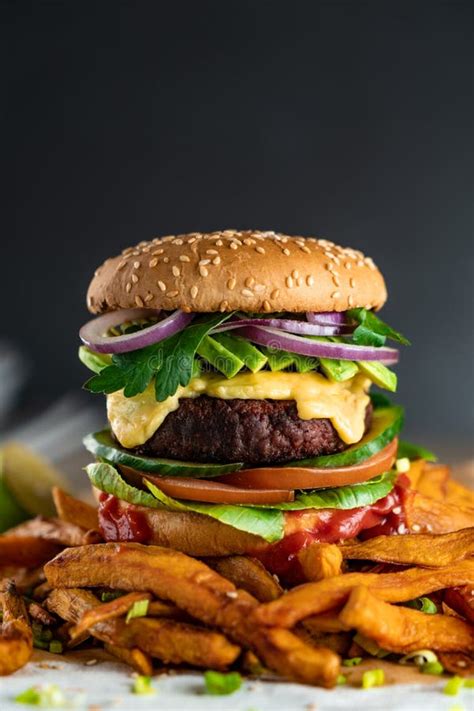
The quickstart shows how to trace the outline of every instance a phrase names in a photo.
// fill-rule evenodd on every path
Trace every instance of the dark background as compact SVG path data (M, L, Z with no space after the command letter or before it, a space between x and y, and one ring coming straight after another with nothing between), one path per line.
M271 229L321 236L362 249L373 257L386 275L390 297L382 315L415 343L401 354L399 400L408 405L408 428L412 436L425 436L429 443L467 441L472 428L473 135L473 6L469 3L342 3L245 1L141 2L37 2L2 3L1 61L7 84L1 104L6 207L1 251L3 300L2 335L14 341L29 355L34 365L24 407L47 403L66 391L78 390L87 373L76 360L77 330L87 316L84 293L95 266L127 245L161 234L230 227Z

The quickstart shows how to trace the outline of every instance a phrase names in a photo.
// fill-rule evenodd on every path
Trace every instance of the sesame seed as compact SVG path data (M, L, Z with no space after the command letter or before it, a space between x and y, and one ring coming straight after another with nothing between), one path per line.
M243 289L241 292L242 295L249 297L253 297L254 295L252 291L248 289Z
M125 259L124 261L120 262L118 266L117 267L117 271L119 271L123 269L126 266L127 262Z
M331 298L336 299L340 297L340 292L338 291L336 291L331 294Z
M183 244L183 240L179 238L175 239L171 242L175 245L182 246Z
M236 284L236 279L233 277L231 277L227 282L227 287L229 290L233 290L235 288Z
M299 287L303 285L304 284L304 280L301 276L297 278L296 282Z
M137 283L139 280L138 276L137 275L133 273L131 276L132 281L133 283Z
M264 300L263 305L264 310L267 312L271 312L272 308L270 303L268 300Z
M278 298L280 294L280 290L278 289L276 289L272 291L271 296L272 299L276 299Z
M238 244L235 242L231 242L229 246L230 248L234 250L238 249Z
M467 662L464 660L458 660L456 663L457 666L463 668L467 666Z
M181 276L180 275L180 268L176 266L173 266L172 268L172 272L175 277Z
M290 254L290 250L288 248L284 248L282 251L282 252L285 256L289 256Z
M142 253L149 253L150 251L150 246L148 245L142 248Z
M220 303L219 310L222 312L226 311L226 310L228 307L228 301L224 300Z
M261 254L265 254L265 250L262 246L258 245L260 246L255 247L255 251Z
M149 262L149 267L153 268L154 267L158 264L158 258L154 257Z
M254 284L253 290L258 293L261 293L265 291L266 290L266 286L262 284L256 284L255 286Z
M251 288L255 283L255 279L252 277L247 277L245 280L245 286Z
M300 246L301 251L302 251L307 254L310 254L311 252L309 248L305 245L301 245L303 246Z
M182 263L183 262L189 263L190 261L190 260L189 256L185 255L180 255L179 259Z
M163 258L163 262L165 263L169 263L169 256L168 258L167 256Z
M203 277L207 277L209 272L206 266L200 265L199 268L200 275Z
M215 265L219 265L221 261L221 260L220 256L216 256L212 261L213 264Z
M395 507L392 509L392 513L396 515L400 514L402 510L401 506L397 506L399 507Z
M346 269L350 270L352 267L352 266L351 262L348 261L347 263L346 261L344 265Z
M232 599L235 599L239 596L238 595L237 591L228 591L227 593L226 591L226 596Z
M421 530L421 526L418 524L416 523L412 525L412 530L416 532L419 532Z
M218 254L218 251L214 249L207 249L205 254L216 255Z
M350 287L353 288L355 287L355 279L351 277L349 283L350 283Z
M148 292L145 297L144 301L147 302L151 301L153 298L153 294L150 292Z
M310 287L314 285L314 277L311 275L307 275L306 280L306 285Z
M132 285L129 281L126 285L126 292L129 293L130 293L132 286Z
M135 304L136 302L137 306L142 307L144 306L144 302L142 298L138 295L136 295L135 298Z
M333 275L332 280L335 286L339 286L340 284L339 279L337 275Z
M286 285L288 288L292 288L294 284L293 279L291 276L287 276L285 280Z
M223 246L223 241L220 239L218 239L215 244L220 247Z
M364 265L364 261L361 259L360 258L357 262L357 266L359 267L363 267Z
M352 294L351 293L348 297L348 304L351 308L354 304L354 299Z
M154 250L152 253L152 255L159 255L163 254L164 250L163 248L159 248L161 249Z
M406 528L404 524L403 523L399 525L397 529L398 534L404 534L406 532Z
M134 270L135 269L138 269L140 267L140 263L139 261L135 261L133 265Z
M292 276L294 279L298 279L299 273L297 269L294 269L292 272Z
M190 290L190 294L193 299L195 299L198 293L198 287L195 285L193 285Z
M158 286L161 291L166 291L166 286L164 282L160 280L160 281L157 282Z
M202 259L199 261L199 265L201 266L205 266L211 263L211 260L207 258L206 259Z

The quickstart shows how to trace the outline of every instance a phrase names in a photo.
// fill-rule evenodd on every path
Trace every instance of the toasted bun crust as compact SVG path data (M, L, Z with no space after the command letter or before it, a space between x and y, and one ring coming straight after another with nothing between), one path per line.
M272 232L226 230L209 233L196 233L158 238L124 250L119 256L109 259L97 270L88 290L87 301L91 313L99 313L138 306L169 310L181 309L187 312L209 312L241 310L248 312L267 312L344 311L352 307L380 308L385 302L387 294L383 277L371 259L355 249L343 248L323 239L294 237Z

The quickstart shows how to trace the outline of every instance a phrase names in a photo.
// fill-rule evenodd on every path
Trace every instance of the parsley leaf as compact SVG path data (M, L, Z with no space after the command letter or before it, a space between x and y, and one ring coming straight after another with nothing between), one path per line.
M379 346L383 346L387 337L404 345L410 345L410 342L400 333L393 329L387 324L377 317L373 312L363 308L354 308L347 311L347 316L359 324L352 335L353 342L360 345Z
M160 342L135 351L113 355L111 364L87 381L84 387L91 392L108 394L123 389L125 397L132 397L143 392L148 386L153 378L156 377L155 387L156 399L162 401L174 394L180 385L185 386L189 383L195 369L194 362L196 351L204 337L212 330L230 317L232 313L220 314L203 315L182 331Z

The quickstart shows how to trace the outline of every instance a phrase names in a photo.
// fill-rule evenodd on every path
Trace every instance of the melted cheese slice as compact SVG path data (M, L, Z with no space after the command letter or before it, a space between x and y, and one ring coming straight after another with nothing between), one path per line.
M187 387L180 387L175 394L162 402L156 402L152 383L142 394L126 399L121 391L107 395L107 414L114 433L123 447L130 448L143 444L155 433L169 413L177 409L181 398L193 398L202 394L223 399L248 399L295 400L300 419L328 418L346 445L357 442L363 437L365 426L365 411L369 401L368 391L371 381L360 374L349 380L339 383L330 381L321 374L313 372L303 374L265 371L264 372L239 374L230 379L211 374L192 379Z

